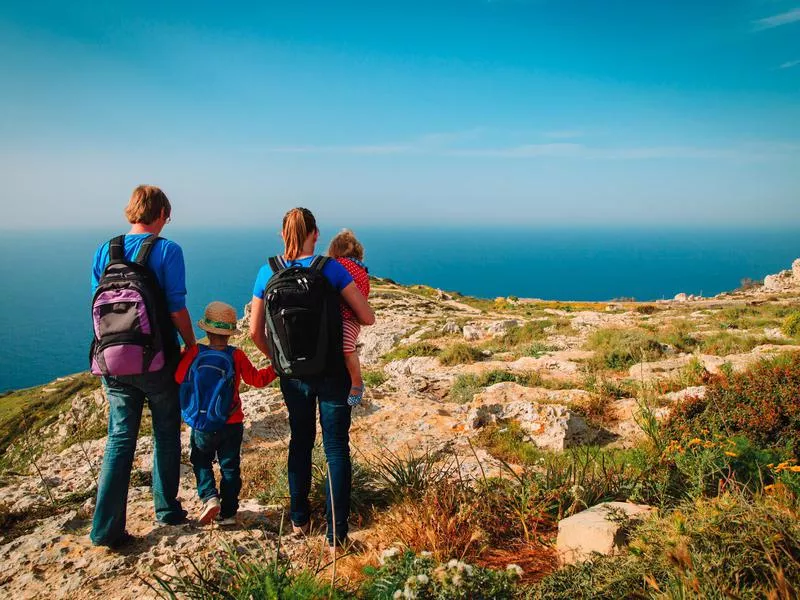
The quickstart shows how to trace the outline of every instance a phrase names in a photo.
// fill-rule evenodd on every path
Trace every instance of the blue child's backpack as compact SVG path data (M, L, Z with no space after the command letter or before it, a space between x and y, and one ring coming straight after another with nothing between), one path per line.
M180 386L180 403L183 420L192 428L202 432L214 432L220 430L226 423L230 413L234 395L235 370L233 356L234 348L230 346L225 350L216 350L204 345L198 345L198 353Z

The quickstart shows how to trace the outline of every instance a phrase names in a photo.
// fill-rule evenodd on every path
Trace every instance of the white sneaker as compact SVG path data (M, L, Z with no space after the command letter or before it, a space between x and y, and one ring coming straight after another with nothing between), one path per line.
M229 526L236 525L237 521L236 520L236 515L225 518L221 518L217 517L216 521L219 526Z
M215 496L214 496L205 501L202 511L199 518L199 524L206 525L210 523L219 514L220 508L220 504L219 499Z

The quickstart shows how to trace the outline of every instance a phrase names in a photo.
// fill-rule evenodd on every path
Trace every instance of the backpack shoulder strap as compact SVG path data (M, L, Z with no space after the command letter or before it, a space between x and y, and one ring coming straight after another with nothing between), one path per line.
M161 237L150 234L143 242L134 260L137 264L146 265L150 255L155 245Z
M278 273L278 272L287 268L286 262L284 260L282 256L273 256L268 258L268 263L273 273Z
M330 259L329 257L321 255L317 255L308 267L312 271L320 272L321 273L324 267Z
M109 263L118 263L125 260L124 245L125 235L121 235L111 239L109 242Z

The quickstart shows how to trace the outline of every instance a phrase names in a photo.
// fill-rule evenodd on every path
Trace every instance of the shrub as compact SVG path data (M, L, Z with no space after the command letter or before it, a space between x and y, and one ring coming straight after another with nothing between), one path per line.
M665 430L668 434L680 439L695 437L704 430L727 436L742 435L759 446L768 448L789 447L796 457L800 455L800 352L786 356L763 361L744 372L719 375L711 379L704 398L687 399L676 406L665 423Z
M450 401L460 404L465 404L472 401L475 395L483 388L479 385L477 376L473 374L462 374L457 376L449 392L448 397Z
M681 352L690 352L698 345L698 340L691 335L694 325L689 321L684 319L682 320L674 321L662 329L658 335L658 341L669 345Z
M428 553L415 554L411 552L401 553L394 548L384 552L383 558L384 564L378 568L368 568L366 572L368 577L361 589L361 597L370 600L390 600L400 598L413 598L421 600L498 600L518 598L516 587L522 571L512 564L504 571L495 571L471 565L457 559L453 559L446 563L439 563Z
M657 312L658 308L654 305L644 304L646 305L639 305L635 307L635 311L640 314L645 315L651 315Z
M397 347L382 357L388 361L404 359L415 357L427 357L439 355L441 351L439 347L429 342L419 342Z
M295 570L288 561L262 556L258 558L250 556L228 545L224 552L215 552L213 561L206 565L190 561L188 566L179 566L176 574L169 576L157 574L154 578L158 587L152 586L154 591L162 598L224 598L232 600L272 599L289 598L296 600L312 600L353 598L352 594L336 589L315 577L314 573L306 570Z
M800 336L800 312L794 312L785 317L782 326L782 332L791 337L795 337Z
M465 343L456 343L442 351L439 357L440 363L444 366L452 366L462 364L470 364L484 359L483 353L478 349Z
M642 329L615 329L600 329L591 334L587 343L587 348L596 351L591 363L597 366L617 370L623 370L643 360L652 360L663 356L663 349L656 339Z
M455 466L451 456L445 456L442 452L428 450L418 454L410 451L405 455L399 455L385 448L369 462L370 467L392 501L398 501L409 498L418 499L430 489L437 486L444 480L453 475Z
M528 345L524 346L520 351L521 356L529 356L534 358L538 358L549 352L553 351L553 347L547 344L540 342L533 342Z
M725 331L723 332L718 332L703 338L701 344L701 348L702 352L719 356L726 356L732 354L748 352L758 346L769 342L769 340L763 336L744 335L736 334Z
M600 557L556 571L541 581L528 597L539 600L565 598L736 598L791 598L800 585L800 523L796 510L770 497L749 498L746 494L732 492L713 499L687 502L670 515L647 521L634 531L628 555L613 557Z
M546 335L545 329L553 324L549 319L530 321L520 326L512 326L502 337L502 342L507 346L518 346L518 345L544 339Z
M491 455L508 463L530 465L537 464L544 454L536 445L529 441L529 437L522 429L518 421L510 420L482 428L477 437L477 443L488 451Z
M366 386L372 388L377 387L384 383L389 377L382 371L378 370L366 370L362 372L362 377L364 382Z

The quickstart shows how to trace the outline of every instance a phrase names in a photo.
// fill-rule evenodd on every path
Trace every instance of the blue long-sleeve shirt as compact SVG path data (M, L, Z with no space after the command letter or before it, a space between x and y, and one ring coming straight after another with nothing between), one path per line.
M148 260L148 265L155 275L166 296L168 308L171 313L177 312L186 307L186 299L185 266L183 252L180 246L175 242L161 238L156 243L152 250ZM96 290L101 276L109 261L109 244L107 241L97 249L94 257L91 280L92 294ZM132 261L138 252L144 240L150 234L126 234L125 239L125 258Z

